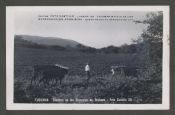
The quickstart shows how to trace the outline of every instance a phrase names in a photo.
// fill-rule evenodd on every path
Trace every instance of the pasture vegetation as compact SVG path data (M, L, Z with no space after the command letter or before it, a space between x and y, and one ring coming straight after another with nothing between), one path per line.
M124 52L108 52L109 49L104 48L105 52L84 52L76 50L69 51L61 50L55 50L52 48L35 48L20 46L15 46L14 69L14 103L36 103L36 98L45 99L49 101L42 101L39 103L53 103L53 99L95 99L105 99L105 102L103 101L94 102L94 101L83 102L67 101L66 103L133 103L143 104L154 103L162 103L162 48L162 13L160 12L157 14L149 14L147 19L142 22L139 21L135 23L143 23L149 25L147 30L142 34L140 38L135 41L134 50L137 50L134 52L127 52L127 46ZM34 73L33 68L34 65L51 65L54 64L60 64L66 66L70 68L69 73L65 77L62 84L53 85L51 80L49 85L40 84L30 85L30 83ZM126 76L119 74L111 75L110 67L117 65L124 65L132 67L137 67L144 68L139 71L137 76ZM91 78L89 82L86 81L86 76L84 70L84 66L88 61L91 69ZM118 101L110 101L110 99L117 99L118 97ZM126 99L130 99L130 101L125 101Z
M147 71L140 73L139 77L130 76L126 76L116 75L112 76L110 70L110 66L115 64L122 63L129 65L137 65L136 54L98 54L94 53L90 54L78 52L67 52L51 50L34 49L28 48L22 48L18 47L14 49L16 50L15 57L15 93L14 91L15 97L14 102L20 103L24 102L29 103L35 103L35 98L49 98L48 102L52 102L52 98L61 99L77 99L75 98L82 99L96 99L94 98L107 99L106 103L161 103L161 81L153 81L149 76ZM66 66L70 67L69 74L65 76L63 80L63 84L61 85L58 84L55 86L50 83L50 86L44 86L44 84L30 86L30 82L33 76L33 65L43 65L54 64L59 63ZM91 68L92 72L91 73L92 77L88 84L86 81L86 76L84 70L85 62L89 61ZM112 102L108 100L110 98L132 98L131 102L116 101Z

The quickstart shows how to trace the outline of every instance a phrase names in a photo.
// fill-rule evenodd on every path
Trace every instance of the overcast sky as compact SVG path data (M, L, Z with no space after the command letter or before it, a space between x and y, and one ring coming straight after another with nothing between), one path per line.
M85 45L97 48L105 47L110 45L119 46L126 43L126 44L130 44L132 41L132 39L136 39L142 32L145 28L146 30L146 25L142 24L136 24L132 21L65 21L67 20L61 21L56 20L54 21L42 21L38 20L38 16L45 15L51 15L49 14L58 15L67 15L81 16L79 15L104 16L106 15L111 16L133 16L134 21L135 20L141 20L145 19L145 15L149 12L123 12L119 11L109 12L77 12L25 12L21 11L15 13L15 34L20 35L20 34L27 35L31 35L47 37L55 37L69 39L74 40Z

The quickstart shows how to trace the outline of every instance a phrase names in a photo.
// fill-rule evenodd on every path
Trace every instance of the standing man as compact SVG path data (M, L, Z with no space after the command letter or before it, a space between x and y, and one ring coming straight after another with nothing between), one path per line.
M111 72L113 77L115 73L115 72L113 67L111 67Z
M85 67L86 77L87 75L87 80L88 82L91 76L90 73L90 68L88 62Z

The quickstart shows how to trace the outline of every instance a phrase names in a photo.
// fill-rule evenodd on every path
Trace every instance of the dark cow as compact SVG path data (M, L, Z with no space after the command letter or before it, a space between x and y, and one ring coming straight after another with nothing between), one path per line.
M124 76L129 76L138 77L138 68L136 67L120 66L116 66L112 67L115 68L116 73L117 73Z
M31 80L31 86L34 81L36 84L36 80L38 80L40 85L41 81L42 82L45 84L49 84L49 83L51 80L57 82L55 83L56 85L59 79L60 83L61 86L62 80L68 72L69 68L67 67L62 66L57 64L53 65L37 65L33 66L34 70L34 75Z

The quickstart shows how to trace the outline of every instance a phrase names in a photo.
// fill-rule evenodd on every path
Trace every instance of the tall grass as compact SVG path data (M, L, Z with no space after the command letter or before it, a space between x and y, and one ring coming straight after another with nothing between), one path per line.
M155 70L144 70L140 71L138 77L133 76L111 75L110 68L112 65L116 65L121 64L135 67L139 65L136 59L137 55L135 54L102 54L73 52L64 52L60 51L36 49L24 48L15 48L15 66L14 64L15 69L14 73L15 77L14 88L14 103L37 103L35 98L47 98L50 100L46 102L40 102L43 103L55 103L51 100L54 98L63 99L93 99L97 98L102 99L106 99L106 102L64 102L67 103L139 103L161 103L162 95L162 87L161 76L159 80L155 79L155 80L151 78ZM62 86L58 84L53 86L51 81L47 87L44 83L30 85L31 78L33 77L33 65L38 65L57 64L55 63L64 65L70 67L69 73L64 77ZM86 76L84 70L85 63L89 62L91 69L91 78L89 82L86 81ZM127 99L131 97L132 101L109 101L110 98L125 98Z

